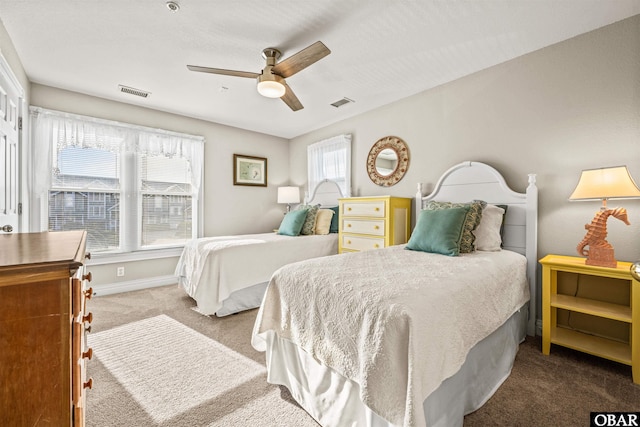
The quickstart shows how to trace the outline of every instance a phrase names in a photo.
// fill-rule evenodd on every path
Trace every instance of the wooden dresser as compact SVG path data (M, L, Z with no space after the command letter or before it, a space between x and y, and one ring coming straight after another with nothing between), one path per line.
M407 198L387 196L378 196L376 197L356 197L339 199L339 253L369 250L406 243L409 239L411 226L411 198Z
M85 283L91 280L91 274L85 274L84 264L86 240L86 231L5 234L0 235L0 425L13 427L32 426L84 426L84 391L92 386L92 381L85 378L85 360L91 358L92 349L86 349L84 339L93 315L85 312L85 302L91 297L92 289L85 290Z

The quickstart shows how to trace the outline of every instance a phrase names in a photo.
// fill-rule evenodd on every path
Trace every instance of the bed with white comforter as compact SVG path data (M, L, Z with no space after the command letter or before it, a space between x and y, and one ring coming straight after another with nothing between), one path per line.
M360 400L373 411L395 425L425 425L422 403L441 383L459 370L471 348L505 322L529 300L525 257L512 251L480 252L452 257L406 250L403 245L381 250L346 254L285 266L274 274L257 317L253 338L254 347L266 351L266 332L271 331L280 338L293 342L321 364L360 385ZM414 402L419 402L419 408L414 408Z
M405 245L364 252L343 254L286 265L273 274L257 317L252 336L253 348L266 352L267 382L286 386L296 401L322 426L462 426L464 415L481 407L509 375L520 343L526 334L534 334L535 317L537 194L534 175L530 175L527 193L516 193L509 189L500 174L490 166L476 162L464 162L446 171L429 196L416 195L416 214L429 201L465 202L476 199L509 206L503 225L503 248L450 256L405 249Z
M197 303L197 311L205 315L216 315L220 317L259 307L270 278L277 269L287 264L313 258L337 254L338 250L338 233L291 236L271 232L267 233L208 237L191 240L186 243L175 270L175 274L179 284ZM327 179L320 182L304 202L307 205L314 205L326 208L338 206L338 198L343 197L342 191L336 182Z
M259 307L266 284L277 269L287 264L312 258L337 254L338 241L337 234L298 236L287 236L274 233L267 233L230 236L219 236L192 240L186 244L178 263L176 273L180 285L197 303L197 309L201 314L223 316L240 310ZM226 302L233 293L244 291L244 295L239 302ZM250 295L245 292L248 288L258 290Z

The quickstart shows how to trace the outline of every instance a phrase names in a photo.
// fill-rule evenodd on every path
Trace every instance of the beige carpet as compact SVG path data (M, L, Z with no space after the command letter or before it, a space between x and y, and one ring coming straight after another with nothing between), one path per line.
M293 402L287 390L267 383L264 368L264 355L251 348L250 339L256 310L222 318L202 316L191 309L195 304L177 285L95 298L88 303L94 317L90 339L96 354L88 364L88 374L94 378L94 388L88 392L86 419L88 427L134 426L139 427L253 426L318 426L313 420ZM555 346L549 356L541 355L539 338L529 338L520 348L512 374L481 409L465 417L464 427L488 426L588 426L590 411L640 411L640 386L632 384L630 367ZM111 348L110 342L118 344L119 349Z
M94 349L94 354L154 422L160 423L165 422L208 401L224 396L233 395L235 389L264 375L266 371L264 366L224 346L165 315L159 315L93 334L88 336L88 344Z

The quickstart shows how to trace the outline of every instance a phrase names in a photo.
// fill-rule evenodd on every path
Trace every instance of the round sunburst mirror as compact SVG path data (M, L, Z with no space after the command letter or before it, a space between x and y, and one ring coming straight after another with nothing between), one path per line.
M371 180L377 185L386 187L394 185L402 179L408 169L409 163L409 150L407 144L400 138L393 136L387 136L378 140L372 147L367 158L367 172Z

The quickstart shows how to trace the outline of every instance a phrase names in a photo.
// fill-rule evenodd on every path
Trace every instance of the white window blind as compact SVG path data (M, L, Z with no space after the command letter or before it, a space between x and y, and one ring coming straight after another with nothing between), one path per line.
M308 167L308 177L309 195L323 179L329 179L337 182L345 197L349 197L351 193L351 134L343 134L309 145L307 149Z
M31 108L34 145L34 164L41 167L40 172L35 174L32 181L34 196L46 202L45 215L41 215L41 230L55 230L86 229L88 234L88 248L92 251L129 252L139 250L182 245L187 240L197 236L199 198L202 178L203 138L195 136L113 122L37 108Z

